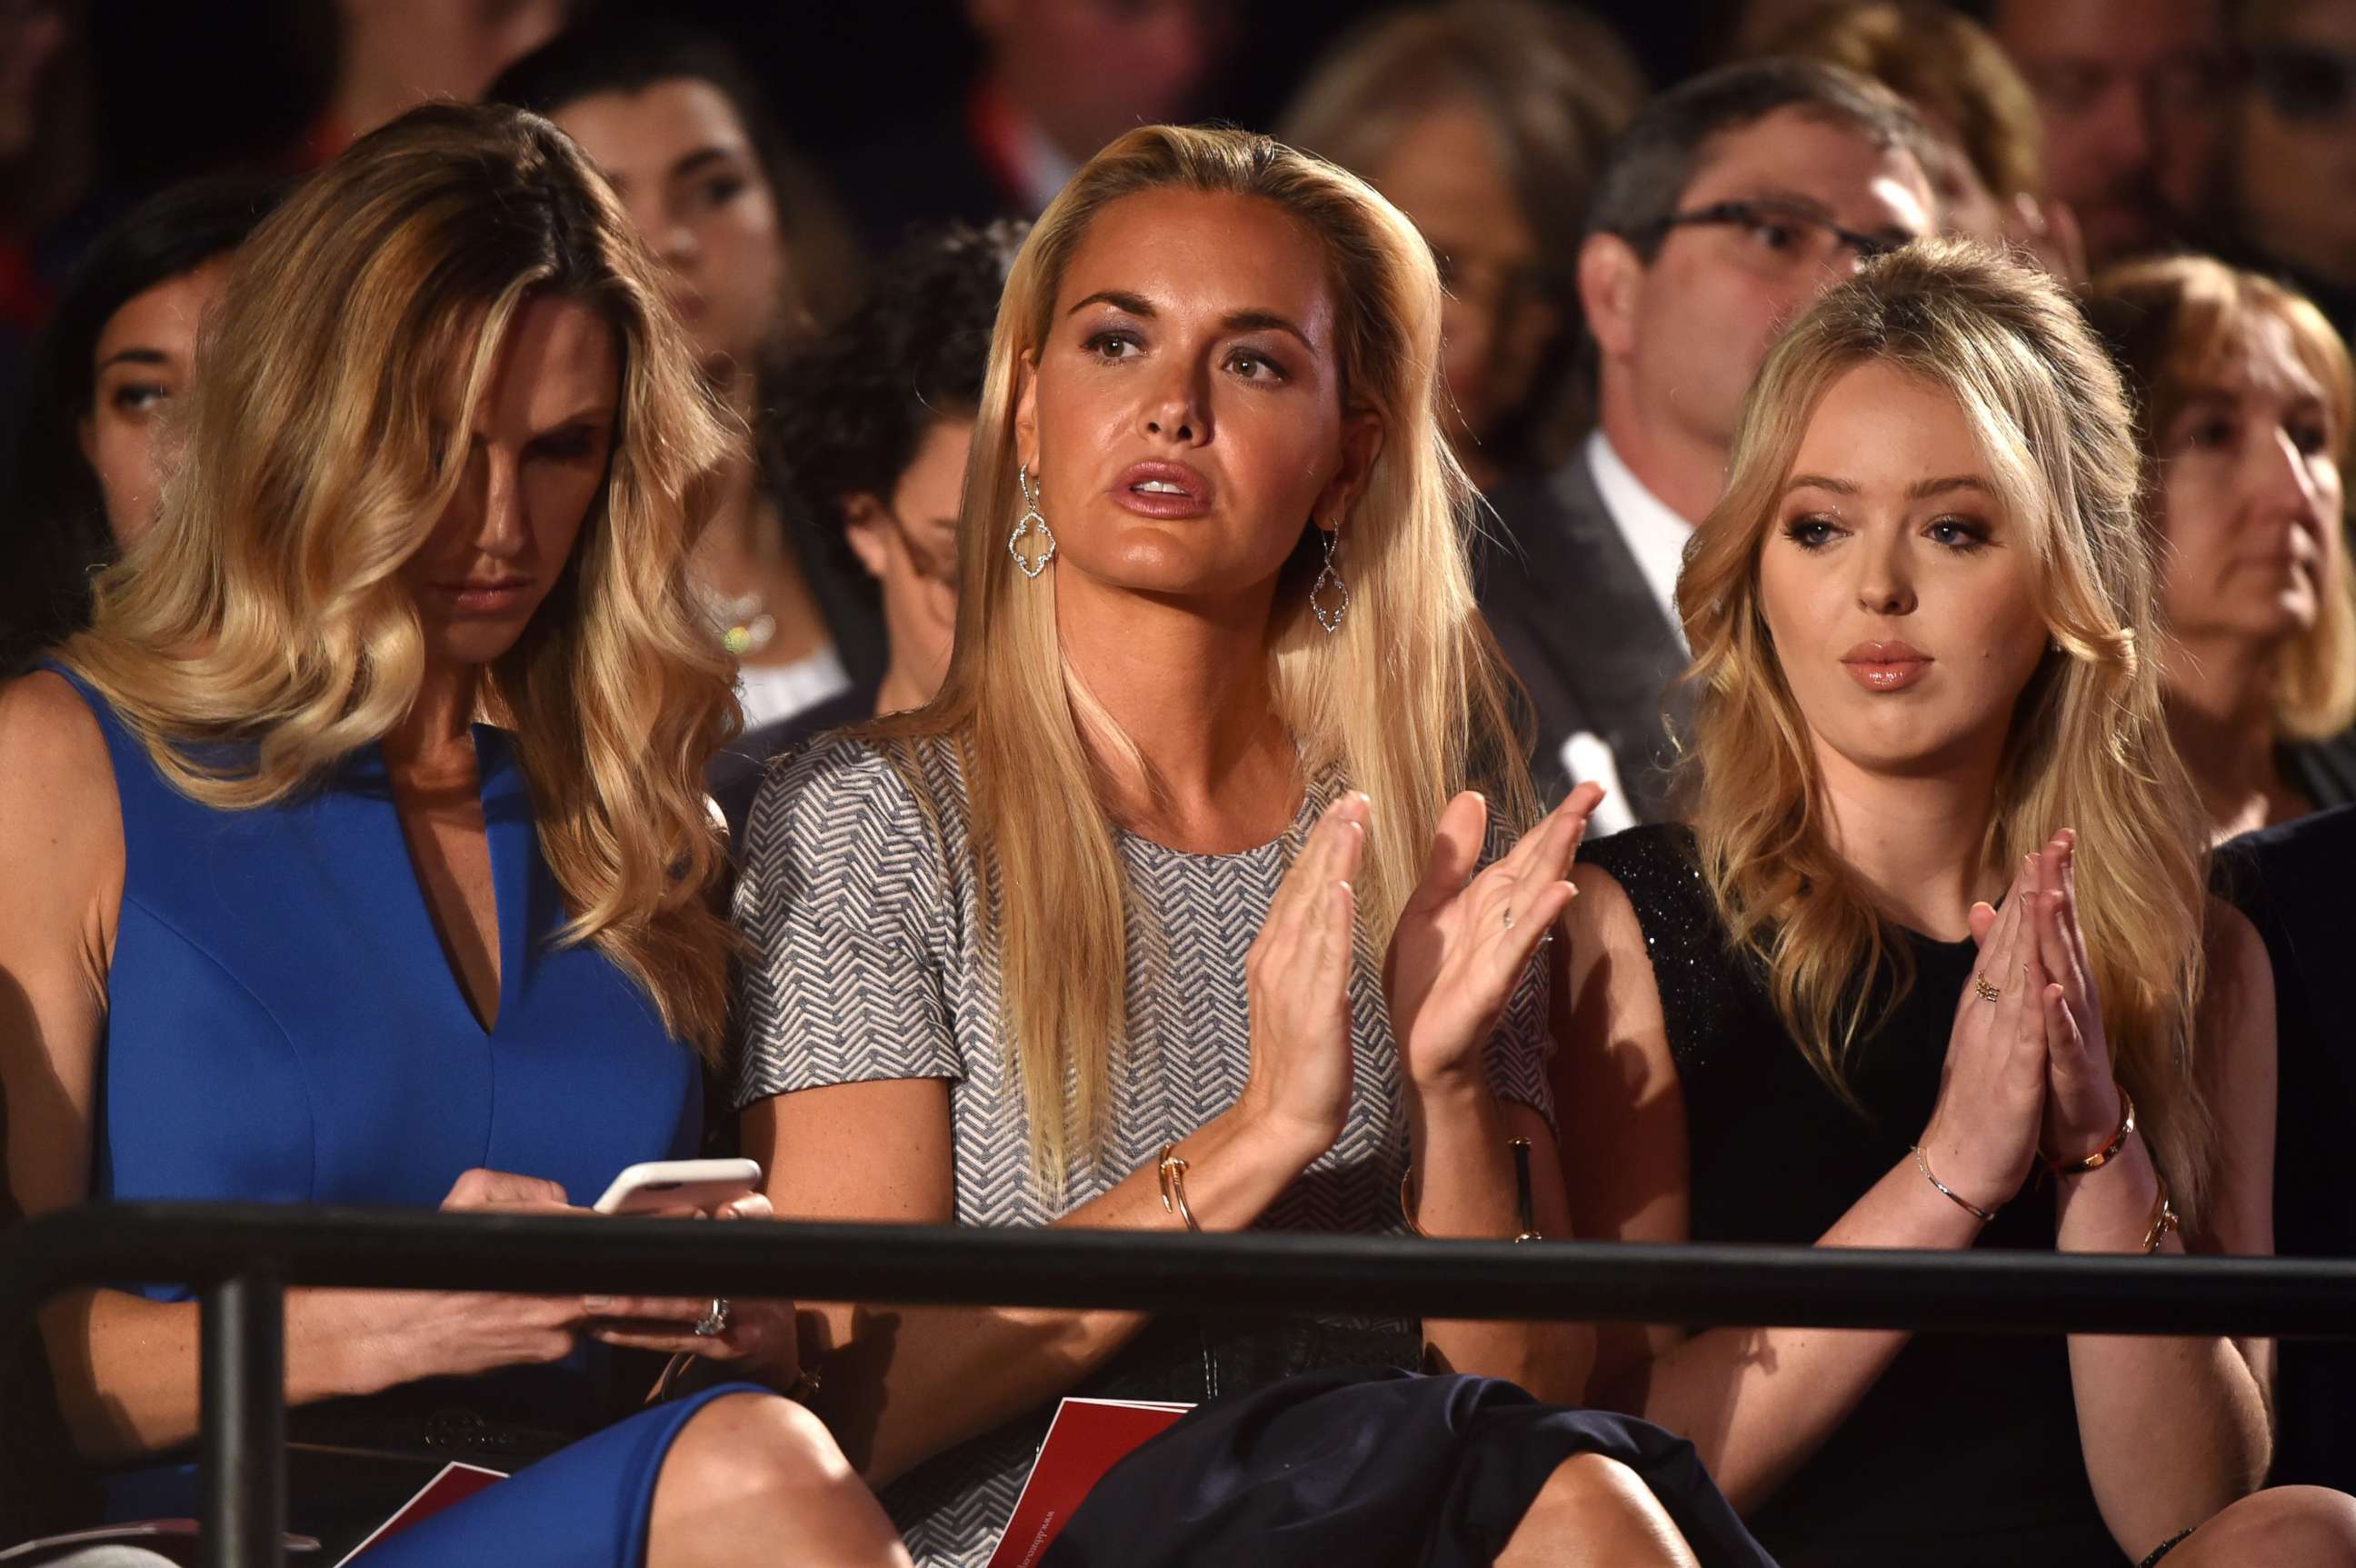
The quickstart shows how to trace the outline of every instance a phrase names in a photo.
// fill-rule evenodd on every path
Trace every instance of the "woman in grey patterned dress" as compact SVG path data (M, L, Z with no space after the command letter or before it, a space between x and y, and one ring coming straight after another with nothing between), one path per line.
M1567 1233L1546 1083L1546 996L1536 948L1571 895L1564 877L1596 792L1585 789L1499 854L1477 779L1518 826L1532 816L1494 650L1473 608L1462 545L1470 496L1433 417L1440 293L1429 252L1402 217L1357 180L1260 137L1152 126L1125 136L1085 168L1041 221L1009 278L967 480L957 652L940 697L925 710L823 740L775 769L750 818L737 916L754 940L738 1100L781 1215L1147 1230L1270 1228L1501 1237ZM980 1564L1004 1524L1052 1401L1077 1386L1200 1401L1312 1368L1386 1360L1513 1380L1543 1398L1577 1399L1592 1353L1585 1326L1475 1323L1224 1326L1124 1312L839 1307L805 1320L821 1411L926 1564ZM1590 1453L1541 1467L1497 1533L1506 1561L1690 1563L1671 1516L1627 1466ZM1512 1143L1528 1144L1537 1212L1518 1212Z

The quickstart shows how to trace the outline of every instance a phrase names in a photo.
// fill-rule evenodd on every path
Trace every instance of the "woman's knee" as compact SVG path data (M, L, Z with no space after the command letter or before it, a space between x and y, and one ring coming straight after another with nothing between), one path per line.
M1550 1563L1619 1563L1689 1565L1695 1563L1688 1546L1652 1489L1625 1464L1598 1453L1575 1455L1557 1466L1532 1503L1501 1562L1516 1561Z
M2164 1568L2175 1568L2180 1555L2187 1568L2221 1568L2227 1564L2254 1563L2279 1564L2284 1568L2356 1568L2356 1498L2322 1487L2287 1486L2261 1490L2227 1507L2188 1539L2183 1549L2165 1560Z
M663 1466L662 1481L691 1491L705 1506L723 1500L750 1501L764 1497L835 1487L855 1481L855 1475L824 1424L806 1407L778 1396L747 1391L716 1397L691 1417L675 1438Z

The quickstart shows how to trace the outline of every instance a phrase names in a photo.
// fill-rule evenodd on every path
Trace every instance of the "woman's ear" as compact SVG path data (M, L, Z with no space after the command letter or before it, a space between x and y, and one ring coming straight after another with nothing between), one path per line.
M1037 432L1036 405L1038 363L1035 352L1026 352L1018 360L1013 418L1018 460L1021 464L1035 471L1039 466L1039 447Z
M891 555L890 523L881 500L870 492L857 492L842 497L841 504L847 542L869 575L880 581L885 576Z
M1363 493L1383 446L1386 433L1379 415L1369 410L1345 415L1342 435L1342 460L1333 477L1316 499L1314 519L1321 527L1337 526L1339 519L1347 514Z

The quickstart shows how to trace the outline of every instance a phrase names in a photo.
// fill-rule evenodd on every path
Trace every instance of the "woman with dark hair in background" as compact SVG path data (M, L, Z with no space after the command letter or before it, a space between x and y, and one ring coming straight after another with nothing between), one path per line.
M1408 215L1432 247L1448 292L1442 352L1458 459L1484 493L1506 472L1551 469L1590 421L1575 371L1577 303L1573 282L1589 188L1612 138L1633 114L1645 89L1632 59L1608 27L1584 12L1522 0L1453 0L1440 7L1387 12L1327 53L1283 115L1280 138L1358 173Z
M753 424L777 385L776 360L846 309L854 285L850 241L830 198L779 136L753 84L723 49L704 36L657 23L616 18L571 29L513 65L493 84L489 98L546 114L602 169L667 274L669 295L694 341L707 376L739 419ZM693 561L693 577L712 637L739 664L738 693L747 729L772 723L880 679L884 650L873 585L855 566L830 554L780 506L783 476L761 471L758 450L735 459Z
M2313 303L2272 280L2207 258L2186 256L2126 263L2098 277L2086 305L2129 381L2150 470L2147 520L2163 542L2160 589L2167 633L2163 661L2169 725L2219 840L2356 799L2356 584L2348 555L2343 466L2350 454L2356 391L2348 348Z
M964 476L1001 292L1028 225L1010 219L980 231L956 224L916 236L884 263L862 306L782 367L761 437L775 453L795 514L877 582L883 603L889 656L880 678L743 736L712 763L712 786L734 832L740 833L766 759L825 729L924 705L936 693L947 666L957 611L957 523Z
M91 575L145 532L153 522L160 477L156 442L160 417L169 403L190 389L198 322L220 286L227 258L277 200L276 187L258 178L227 177L190 182L157 195L123 216L91 245L34 344L29 380L10 451L14 489L0 515L0 674L87 623Z

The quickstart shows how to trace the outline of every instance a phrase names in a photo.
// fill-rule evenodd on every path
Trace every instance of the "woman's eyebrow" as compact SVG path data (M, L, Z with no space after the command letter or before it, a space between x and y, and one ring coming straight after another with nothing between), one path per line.
M1105 304L1126 314L1147 318L1154 317L1158 313L1152 304L1142 296L1117 290L1103 290L1092 294L1077 302L1066 314L1072 316L1093 305Z
M102 361L96 368L101 373L120 363L131 363L163 366L170 363L169 356L163 351L153 348L134 346L120 349Z

